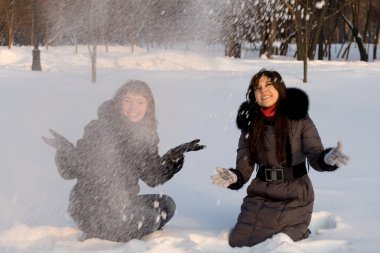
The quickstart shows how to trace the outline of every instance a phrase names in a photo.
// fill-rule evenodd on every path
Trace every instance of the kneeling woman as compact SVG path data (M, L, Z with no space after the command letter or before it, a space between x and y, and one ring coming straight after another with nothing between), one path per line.
M256 176L251 182L247 189L247 195L244 199L237 222L229 236L229 244L233 247L253 246L269 238L277 233L285 233L295 241L307 238L310 232L308 228L313 210L314 194L312 184L307 174L306 159L316 171L334 171L342 164L346 164L348 157L341 152L342 147L339 141L337 147L324 149L316 127L308 114L308 99L306 94L301 90L294 88L287 89L280 74L275 71L262 70L252 77L247 93L247 101L240 106L237 118L237 126L242 130L237 151L236 169L217 168L217 174L212 177L214 184L232 189L240 189L250 178L255 166L258 170Z
M152 187L162 184L172 178L183 166L185 152L199 150L205 147L198 144L199 140L183 144L168 151L164 156L160 157L158 153L158 146L157 123L155 117L155 109L153 96L147 84L138 80L133 80L128 82L117 91L113 99L105 102L98 108L98 119L92 121L85 127L83 138L79 140L75 146L63 137L51 130L54 138L42 137L46 143L57 149L56 156L56 162L60 175L65 179L78 179L70 195L69 213L79 227L84 233L84 239L91 238L97 238L125 242L131 239L138 239L164 226L174 216L176 205L170 196L154 194L139 195L139 187L138 183L140 179Z

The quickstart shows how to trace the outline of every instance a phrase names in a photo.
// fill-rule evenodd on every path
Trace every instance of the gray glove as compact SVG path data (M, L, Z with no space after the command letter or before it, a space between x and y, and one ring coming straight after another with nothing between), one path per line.
M216 170L217 174L212 176L211 175L212 183L220 187L226 188L237 181L237 175L231 171L227 169L219 167L217 167Z
M339 140L337 143L337 146L331 149L324 157L324 162L329 165L333 166L337 166L339 167L342 165L346 165L349 160L349 157L346 155L342 153L342 144Z
M53 136L53 138L49 138L44 136L41 137L44 142L50 146L58 150L68 150L74 147L74 145L64 137L53 130L51 129L49 129L50 132Z

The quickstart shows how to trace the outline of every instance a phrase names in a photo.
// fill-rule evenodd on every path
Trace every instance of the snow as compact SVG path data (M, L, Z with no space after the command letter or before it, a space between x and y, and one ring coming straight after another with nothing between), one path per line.
M325 1L323 0L324 1L317 2L315 5L316 8L318 9L322 9L325 4Z
M91 83L90 60L86 46L80 47L77 55L74 47L57 47L41 48L42 72L31 72L32 47L0 48L0 96L1 106L0 195L0 252L126 252L130 253L193 252L199 253L252 252L319 252L379 252L380 224L380 172L378 162L380 135L380 107L377 102L380 91L380 62L359 62L355 56L348 61L309 61L309 84L302 84L302 63L289 58L277 57L271 60L252 57L247 52L243 59L224 58L212 48L192 52L183 50L145 49L137 48L132 55L130 48L111 46L108 53L100 46L98 54L98 83ZM142 193L165 193L176 201L177 213L163 230L157 231L142 240L133 240L127 243L118 243L95 239L79 242L80 233L66 212L69 194L74 182L61 179L54 164L54 150L42 142L41 136L49 134L47 129L52 128L74 142L82 136L84 126L96 116L97 107L129 79L142 79L150 85L155 97L160 139L160 154L179 144L197 138L208 147L204 150L186 154L184 167L173 179L162 186L152 189L141 183ZM284 234L279 234L252 248L230 249L227 240L228 232L235 223L246 187L237 192L212 186L210 177L217 166L234 167L239 132L235 125L236 110L243 100L251 76L263 67L279 70L288 86L302 88L309 94L311 115L326 147L333 146L341 139L344 150L352 159L348 165L333 173L320 173L311 169L310 174L315 190L316 198L311 226L312 236L304 241L294 242Z

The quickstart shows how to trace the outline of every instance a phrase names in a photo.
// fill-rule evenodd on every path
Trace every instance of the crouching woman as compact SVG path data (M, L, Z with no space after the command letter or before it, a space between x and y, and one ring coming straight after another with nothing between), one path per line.
M43 137L44 141L56 149L56 162L60 175L65 179L77 179L76 183L70 194L69 213L83 233L82 239L97 238L121 242L138 239L162 227L173 217L176 207L174 200L169 196L161 194L139 194L139 180L144 181L147 185L154 187L164 183L172 178L184 166L184 152L202 150L204 145L199 145L197 140L182 144L170 150L163 156L158 155L158 147L159 141L153 95L148 85L144 82L137 80L133 80L128 82L117 91L112 99L105 102L98 108L98 119L92 121L85 127L83 137L74 145L62 136L51 130L53 138Z

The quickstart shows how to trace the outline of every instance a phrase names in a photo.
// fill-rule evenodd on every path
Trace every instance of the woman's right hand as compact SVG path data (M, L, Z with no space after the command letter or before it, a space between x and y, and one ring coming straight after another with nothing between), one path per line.
M51 129L49 129L50 132L53 136L53 138L51 138L43 136L41 137L44 142L50 146L58 150L67 150L74 147L74 145L64 137L53 130Z

